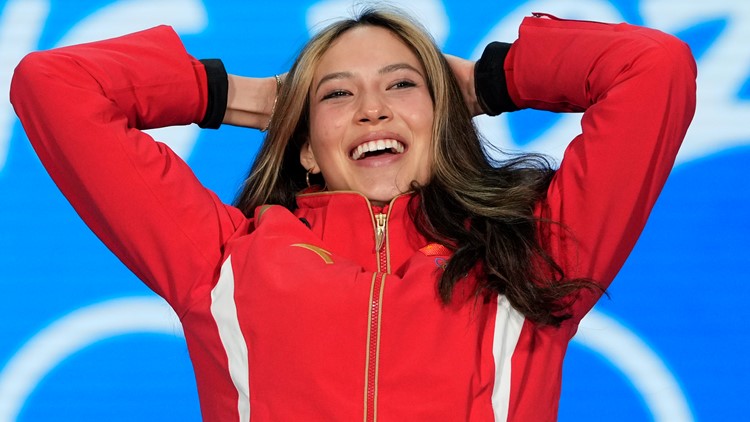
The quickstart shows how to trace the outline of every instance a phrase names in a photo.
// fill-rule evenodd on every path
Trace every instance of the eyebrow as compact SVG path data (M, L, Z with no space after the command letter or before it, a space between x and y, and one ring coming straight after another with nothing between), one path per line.
M420 71L409 64L401 62L403 63L396 63L383 67L377 72L381 75L403 69L410 70L414 71L422 76Z
M316 87L316 92L318 91L321 85L330 80L339 79L343 79L352 78L353 76L354 75L350 72L334 72L336 73L331 73L324 76L318 83Z
M378 70L378 74L381 75L404 69L413 71L423 76L420 71L415 68L409 64L401 62L388 65ZM353 73L346 71L336 72L325 75L317 84L315 92L317 92L321 86L321 85L330 80L341 79L346 79L354 77Z

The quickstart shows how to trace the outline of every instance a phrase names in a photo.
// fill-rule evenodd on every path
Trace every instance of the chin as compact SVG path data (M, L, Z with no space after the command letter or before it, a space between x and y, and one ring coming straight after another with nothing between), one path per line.
M401 192L395 189L387 192L365 192L364 194L373 205L384 205L389 203L392 199L401 194Z

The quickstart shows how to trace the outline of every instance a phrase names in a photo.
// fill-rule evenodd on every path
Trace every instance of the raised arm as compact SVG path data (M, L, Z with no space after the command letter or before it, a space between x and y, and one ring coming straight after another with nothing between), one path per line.
M274 77L260 78L247 77L230 74L228 78L228 90L226 110L223 123L236 126L240 126L264 130L269 125L279 87L277 82L282 81Z
M206 294L204 283L210 283L219 267L224 243L246 219L239 211L221 203L217 196L202 186L185 163L165 145L155 141L141 129L198 123L212 127L218 127L224 114L224 104L207 94L207 72L214 77L223 72L215 62L205 65L187 54L176 34L169 27L160 27L114 39L30 54L17 67L11 86L11 100L31 142L46 169L60 189L89 227L138 277L171 303L179 314L190 306L196 295Z
M488 56L502 57L506 91L493 87L480 89L480 105L482 93L501 93L483 103L497 112L519 108L533 108L559 112L583 111L582 132L568 146L558 171L549 188L547 200L539 207L538 214L561 224L552 226L547 236L550 254L565 268L568 277L589 277L606 289L619 270L632 249L665 182L694 113L696 66L688 47L676 38L655 30L623 24L614 25L592 22L561 20L544 14L525 19L521 26L519 39L511 45L496 45L484 53ZM583 317L600 296L597 292L584 292L574 305L574 321ZM477 82L482 85L483 72L492 67L478 65Z

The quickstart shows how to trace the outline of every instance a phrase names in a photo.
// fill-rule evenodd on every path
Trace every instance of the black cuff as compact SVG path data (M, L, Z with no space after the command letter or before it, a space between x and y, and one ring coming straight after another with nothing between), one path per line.
M518 110L519 108L513 102L507 88L506 78L504 68L504 62L512 44L497 42L493 42L488 44L479 60L475 63L474 76L475 90L478 102L483 111L488 115L495 116L503 112Z
M226 112L228 92L228 76L222 61L218 59L201 59L200 62L204 65L207 78L207 105L204 117L198 125L202 128L218 129L221 126Z

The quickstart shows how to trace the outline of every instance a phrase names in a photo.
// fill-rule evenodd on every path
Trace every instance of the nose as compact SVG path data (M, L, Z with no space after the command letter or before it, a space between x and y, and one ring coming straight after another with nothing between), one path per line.
M386 102L377 94L363 94L361 97L361 101L357 117L358 123L375 123L381 121L390 120L392 117L392 113Z

